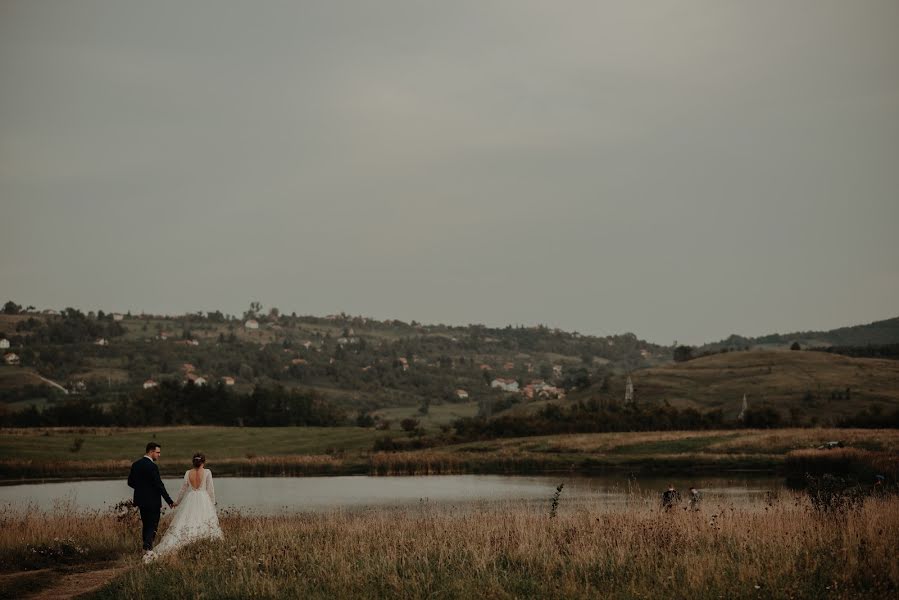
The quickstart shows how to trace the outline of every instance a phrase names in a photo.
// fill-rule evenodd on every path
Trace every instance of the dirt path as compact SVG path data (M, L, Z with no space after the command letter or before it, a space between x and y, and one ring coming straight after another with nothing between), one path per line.
M95 591L105 585L115 577L129 569L129 566L121 564L100 569L68 574L49 574L56 579L52 585L30 596L24 596L29 600L61 600L73 598L80 595Z

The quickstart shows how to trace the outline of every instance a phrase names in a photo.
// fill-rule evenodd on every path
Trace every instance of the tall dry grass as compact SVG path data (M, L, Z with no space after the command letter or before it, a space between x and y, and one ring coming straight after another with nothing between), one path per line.
M45 511L34 508L20 509L8 507L0 508L0 572L20 571L113 560L138 551L140 533L137 515L117 515L110 511L78 511L69 504L60 501L53 510Z
M804 496L792 496L751 504L706 504L698 511L660 511L655 497L635 497L623 508L607 508L587 502L566 503L563 492L555 519L549 517L549 496L544 504L421 505L413 508L270 517L224 516L225 542L200 542L150 566L137 566L100 593L97 598L213 597L218 598L518 598L522 597L607 598L693 597L698 598L874 598L889 597L899 591L899 566L894 549L899 538L899 499L869 499L860 509L830 516L814 512Z

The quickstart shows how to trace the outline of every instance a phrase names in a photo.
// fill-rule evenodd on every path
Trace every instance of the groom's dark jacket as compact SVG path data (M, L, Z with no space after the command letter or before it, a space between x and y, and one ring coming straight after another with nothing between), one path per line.
M161 496L169 504L173 503L161 479L158 467L154 461L145 456L132 464L128 479L128 485L134 489L133 501L135 505L141 508L161 508Z

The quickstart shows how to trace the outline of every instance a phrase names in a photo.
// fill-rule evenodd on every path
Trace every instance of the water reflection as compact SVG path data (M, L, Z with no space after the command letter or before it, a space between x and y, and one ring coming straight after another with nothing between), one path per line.
M706 501L716 500L737 501L763 498L766 493L780 491L782 480L772 477L677 477L629 479L625 476L571 476L562 474L550 476L459 475L408 477L381 477L359 476L288 478L216 478L215 485L220 509L234 509L261 514L270 514L370 507L406 506L418 503L463 503L477 501L547 501L559 483L564 483L563 499L589 500L599 506L613 506L635 501L635 496L649 502L671 482L685 495L687 488L693 484L700 489ZM0 487L0 505L22 508L31 505L44 510L64 503L80 509L106 510L120 501L131 497L131 491L123 480L30 484ZM165 484L170 494L175 495L180 487L182 479L165 479Z

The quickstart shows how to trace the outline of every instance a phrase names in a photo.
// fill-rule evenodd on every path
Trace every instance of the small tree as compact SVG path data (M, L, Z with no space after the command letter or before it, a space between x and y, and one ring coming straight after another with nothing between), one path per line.
M399 423L402 429L407 432L411 432L417 429L419 425L419 420L414 418L405 418Z
M674 351L673 356L675 362L685 362L691 360L693 357L693 349L689 346L682 345L676 347Z
M798 351L802 349L798 341L794 341L790 347L790 350L794 351Z
M11 300L9 300L4 304L3 309L4 314L18 314L21 310L22 307Z

